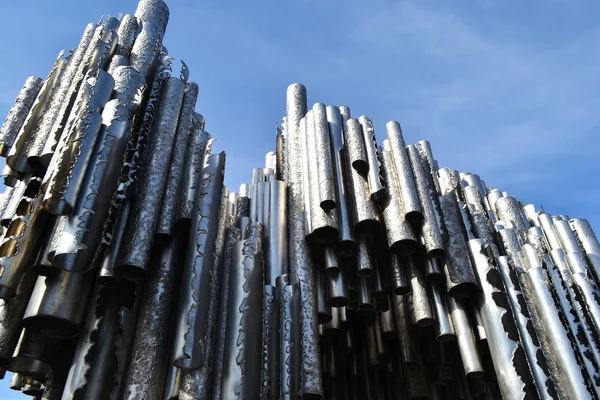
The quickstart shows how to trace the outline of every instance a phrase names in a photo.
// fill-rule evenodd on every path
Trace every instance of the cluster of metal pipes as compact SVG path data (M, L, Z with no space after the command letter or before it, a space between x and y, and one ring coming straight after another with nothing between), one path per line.
M189 80L186 64L170 57L162 44L169 13L163 0L142 0L135 13L88 25L76 50L60 53L46 79L28 78L0 131L0 151L5 190L0 203L0 368L12 372L11 387L39 399L434 399L600 399L600 245L587 220L551 215L487 185L477 175L439 168L427 140L406 146L398 121L387 122L386 139L378 143L370 117L351 118L350 109L317 103L308 110L306 89L300 83L289 86L286 97L286 115L276 134L276 151L266 154L265 167L252 170L251 181L232 193L224 186L225 154L213 154L202 116L194 111L199 87Z

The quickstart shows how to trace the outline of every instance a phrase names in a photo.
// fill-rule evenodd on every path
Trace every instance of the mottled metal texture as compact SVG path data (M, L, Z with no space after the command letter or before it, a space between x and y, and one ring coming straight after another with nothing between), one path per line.
M513 318L500 273L493 263L493 257L482 239L475 239L468 242L470 255L482 290L476 297L476 305L479 309L482 317L495 370L503 378L498 382L503 398L530 398L535 395L536 391L527 361L526 355L520 342L517 328Z
M261 386L262 342L262 317L263 293L261 227L256 224L250 224L245 240L236 242L233 252L233 259L230 280L230 287L228 311L228 326L225 344L224 365L221 393L221 399L255 398L259 395Z
M382 170L387 188L387 196L381 206L387 241L391 251L400 255L409 255L413 253L417 250L418 246L417 238L410 223L404 218L401 207L401 202L400 193L394 173L393 154L385 146L381 153L382 166Z
M293 349L299 347L300 343L293 341L293 336L292 332L298 328L298 321L293 319L293 313L292 300L294 296L299 296L298 291L289 283L289 275L283 275L277 279L277 299L279 303L279 338L278 343L280 348L278 353L280 357L280 377L279 381L280 397L284 399L291 398L293 394L297 392L299 382L294 379L296 375L293 370L298 361L294 359L294 353Z
M52 214L63 215L72 214L84 184L87 170L94 154L94 149L102 127L103 117L100 113L110 98L114 85L114 79L107 72L100 70L93 70L86 76L73 107L71 114L77 115L65 129L65 139L62 144L60 156L57 152L55 169L50 168L52 175L49 179L45 179L47 187L44 197L44 207Z
M0 365L4 366L8 364L18 343L21 332L21 322L36 281L36 273L30 268L23 277L18 287L14 298L8 300L0 299Z
M212 296L212 292L216 283L213 281L215 273L215 254L218 247L219 227L221 217L220 206L222 202L222 197L225 161L225 155L222 153L217 155L209 155L206 160L201 182L197 189L195 208L192 217L192 227L188 242L183 278L184 285L182 285L174 339L176 343L175 363L177 367L191 370L200 368L204 364L206 348L204 346L214 328L214 321L211 321L210 315L217 306L216 296Z
M581 253L566 253L565 260L569 268L574 286L584 302L587 313L595 328L596 332L600 332L600 306L598 294L598 290L593 282L588 272L584 257Z
M447 295L443 287L435 283L429 283L429 293L433 310L435 317L436 339L441 342L455 340L456 336L453 324L447 304Z
M335 133L330 131L327 117L326 106L322 103L317 103L312 106L313 130L307 128L306 135L314 135L314 139L306 142L311 143L315 146L308 146L309 163L316 163L317 175L310 175L311 185L317 184L317 196L316 201L311 204L322 208L326 212L333 210L341 199L337 199L335 191L336 185L336 180L334 172L334 163L333 159L335 150L332 146L333 142L331 136Z
M130 364L125 385L125 399L160 399L162 395L162 385L168 359L168 343L172 321L174 303L173 299L174 295L175 284L181 271L181 260L178 256L179 243L172 241L168 244L163 246L156 246L153 252L152 262L150 266L136 330L135 340L133 345Z
M162 47L162 40L164 36L169 17L169 10L166 4L161 0L144 0L139 2L134 16L137 18L140 28L132 47L130 57L130 65L140 72L147 80L153 75L159 61L158 60Z
M129 65L128 61L126 57L116 54L112 56L110 63L107 69L107 71L110 75L114 76L115 70L119 67L124 67Z
M175 224L177 217L177 208L180 195L180 187L186 161L186 154L191 130L193 125L194 111L199 89L197 84L189 81L186 85L177 128L175 140L170 161L167 181L162 201L162 207L158 223L157 231L157 239L167 239L172 237Z
M427 327L434 326L435 322L435 318L432 309L428 292L428 286L423 275L423 271L419 267L416 257L411 257L408 264L409 272L409 276L411 287L411 293L408 298L408 306L412 322L421 327Z
M78 87L71 88L71 85L75 85L74 79L80 73L84 59L97 27L97 25L92 23L87 25L78 47L69 55L68 62L61 75L60 80L56 82L57 88L52 98L48 109L44 114L44 118L40 121L38 129L35 135L36 139L35 143L32 147L33 150L29 153L29 157L35 157L40 163L39 167L43 168L47 167L59 137L59 133L54 130L54 124L58 121L59 125L66 122L67 115L65 115L70 105L66 104L73 101ZM46 153L44 162L42 165L40 158ZM45 147L49 150L44 151Z
M516 198L512 196L508 196L496 200L495 207L497 218L505 223L505 227L514 228L522 232L524 232L531 227L528 221L526 221Z
M569 224L579 245L583 250L591 272L593 275L597 285L600 284L600 244L588 220L576 218L569 221Z
M306 217L305 226L307 239L314 243L335 243L339 238L338 216L336 210L331 208L327 209L322 208L319 201L319 179L314 179L313 177L319 176L319 165L318 158L319 156L315 150L317 144L316 141L317 132L315 124L315 110L309 110L305 117L301 120L300 129L302 152L302 170L303 190L305 194L305 209ZM328 124L324 126L327 130L324 134L329 138ZM329 150L329 146L321 151ZM332 169L330 176L334 175ZM317 110L322 107L316 107Z
M213 266L211 277L212 281L207 302L209 305L209 313L205 328L206 332L204 339L201 339L201 343L206 347L203 349L204 355L202 368L194 370L184 370L182 374L180 392L180 398L191 400L208 398L211 384L213 367L213 357L214 346L216 339L215 335L217 324L217 316L220 298L222 261L226 227L224 223L220 223L218 229L215 242ZM224 187L222 193L221 201L219 209L219 221L225 221L226 217L227 203L229 195L228 189Z
M177 219L176 228L189 231L191 223L191 218L197 186L201 181L201 176L204 163L204 158L209 141L211 137L209 133L201 129L199 125L199 114L195 114L192 125L192 131L190 134L189 143L181 183L177 212Z
M316 291L312 263L305 239L304 219L298 217L303 215L306 196L303 192L302 164L301 159L302 150L300 134L300 120L306 113L306 88L300 84L293 84L287 88L286 97L286 109L285 176L288 187L288 229L289 261L291 284L299 284L300 325L298 328L302 352L302 358L298 360L293 369L299 368L301 379L299 386L300 395L322 397L323 391L320 354L316 316Z
M86 109L78 107L82 84L90 76L97 76L99 71L106 67L116 47L117 41L117 35L115 31L109 28L109 20L100 25L96 28L83 57L72 77L71 83L65 94L57 92L56 97L61 96L59 107L57 112L40 157L40 162L43 167L47 167L54 174L59 162L64 156L63 148L71 135L71 126L74 122L79 121L80 112ZM68 68L60 79L68 79ZM96 110L99 113L104 104L100 102Z
M263 296L263 314L262 319L263 323L262 332L262 364L261 387L260 395L262 399L273 399L275 400L279 398L279 374L280 369L279 362L280 362L278 341L279 339L279 315L278 304L276 300L276 286L265 285Z
M38 191L32 190L31 197L23 196L20 201L14 216L8 226L0 245L0 299L8 300L14 297L18 286L23 276L31 265L31 261L35 255L35 250L46 221L46 214L41 205L41 196ZM27 184L39 188L39 181L32 180Z
M104 109L102 117L105 122L100 132L94 151L90 158L89 164L73 209L73 214L68 216L53 257L53 262L61 268L72 271L81 272L90 269L99 252L103 233L107 226L113 198L118 187L122 166L131 134L133 114L139 109L139 100L143 87L142 76L131 67L118 67L114 74L116 84L113 93L114 99L108 102Z
M568 294L568 288L567 283L563 280L559 269L552 260L548 254L542 254L542 260L552 286L556 300L572 336L571 340L575 348L579 355L579 361L580 365L586 372L589 379L590 387L598 397L600 380L598 358L598 349L593 338L585 332L591 327L585 325L585 316L582 320Z
M128 198L133 198L139 189L137 187L141 178L142 169L142 165L148 157L148 149L157 128L159 113L161 108L161 104L167 86L166 81L172 77L179 77L184 83L188 81L189 71L187 66L182 60L177 60L165 54L161 54L158 66L151 85L147 99L144 105L145 109L142 119L136 122L136 128L138 123L140 128L134 130L135 133L130 144L127 157L128 161L123 172L123 191ZM184 89L181 89L183 95Z
M443 257L445 250L444 246L442 224L445 220L445 215L443 221L439 213L444 213L442 208L437 213L434 205L433 198L435 195L435 190L430 187L427 176L430 172L425 170L422 159L415 145L409 145L407 149L411 167L419 197L423 219L421 229L421 235L428 255L432 257Z
M32 197L38 193L41 182L39 178L28 173L10 192L10 197L7 201L2 214L0 217L0 224L3 226L8 226L14 217L21 202L24 197Z
M518 275L522 274L520 264L515 269L515 264L510 261L509 257L505 256L497 257L497 268L501 276L511 308L516 326L519 332L519 337L526 354L531 372L535 382L538 393L541 398L550 398L555 394L554 386L550 378L545 358L541 349L540 344L525 301Z
M100 285L110 287L118 286L120 278L117 276L116 269L118 262L118 257L122 241L126 231L126 224L131 208L131 200L127 199L124 199L119 208L112 208L109 220L114 222L114 228L111 232L111 239L104 257L98 276L97 280Z
M269 182L270 188L269 193L270 197L269 202L269 213L268 235L266 238L265 248L266 252L265 257L266 261L265 278L265 283L275 287L278 277L288 273L288 246L286 232L287 234L287 216L286 187L285 183L277 180Z
M592 394L589 390L583 371L579 366L575 349L558 307L554 300L549 280L540 258L535 249L530 245L524 245L520 253L521 260L526 267L524 271L525 293L530 299L528 305L537 332L542 343L542 347L552 375L559 398L592 398Z
M227 229L226 233L222 261L222 277L221 290L219 300L219 314L216 331L216 339L214 351L213 376L212 383L212 393L213 399L221 399L221 381L224 367L223 363L225 347L225 339L227 332L228 303L230 287L230 278L232 265L233 251L236 241L241 240L241 231L237 228L232 226Z
M413 331L412 326L410 323L410 315L407 308L407 296L402 295L398 296L392 296L392 308L394 312L394 316L400 349L400 357L404 364L414 364L420 362L420 358L416 348L413 342Z
M344 124L338 107L332 106L326 106L327 121L329 126L329 131L333 163L336 195L336 211L340 234L339 241L336 246L339 252L344 255L349 255L353 253L356 246L355 242L353 224L350 206L350 201L348 193L347 160L345 160L344 141Z
M68 60L64 58L64 50L59 53L52 67L38 94L19 130L14 142L7 155L7 163L14 171L21 172L25 172L36 166L29 162L31 154L36 154L41 150L44 145L45 138L44 134L45 124L49 123L53 116L51 106L54 96L58 89L61 75L67 66Z
M78 335L85 314L87 301L93 284L94 272L82 274L60 270L56 275L49 277L39 276L23 318L23 326L30 331L53 337L66 338L71 338Z
M358 120L354 118L349 118L345 123L344 136L344 140L347 153L346 156L347 163L355 170L366 180L369 169L369 165L367 156L367 152L361 126Z
M138 32L139 25L138 20L135 16L130 14L125 14L122 18L117 32L118 36L117 48L115 53L127 59L130 57L134 42Z
M158 109L152 135L148 144L144 160L144 166L140 178L140 184L127 222L126 233L123 238L120 251L118 269L123 270L124 274L143 274L147 269L151 248L156 230L171 156L185 88L185 83L177 78L167 78L164 83L164 87Z
M400 125L397 121L389 121L386 125L386 131L391 151L393 155L395 175L397 179L397 184L401 200L401 208L404 217L411 222L420 223L424 217L411 167L411 162L407 153L405 143Z
M466 305L464 300L455 299L448 296L448 304L456 335L462 363L465 375L469 376L473 375L478 377L482 377L484 372L482 363L478 352L474 334L469 319Z
M486 246L490 247L494 253L495 256L498 256L498 249L493 232L493 226L485 209L479 187L470 185L463 188L462 191L468 211L470 221L470 225L474 234L478 238L483 239Z
M443 239L446 252L444 271L445 270L448 294L453 297L458 298L467 297L477 292L479 288L477 282L472 266L469 260L469 254L461 227L455 200L449 196L440 196L439 199L448 235Z
M370 246L369 241L366 237L360 237L358 241L358 246L356 254L356 275L366 277L374 275L374 262Z
M6 157L25 121L44 83L43 79L36 77L29 77L20 91L16 99L8 113L4 123L0 129L0 156Z
M370 196L373 201L380 203L385 200L386 190L384 180L380 170L381 162L378 145L372 120L368 117L363 115L358 118L362 130L365 146L367 158L369 165L369 169L367 174L369 187Z

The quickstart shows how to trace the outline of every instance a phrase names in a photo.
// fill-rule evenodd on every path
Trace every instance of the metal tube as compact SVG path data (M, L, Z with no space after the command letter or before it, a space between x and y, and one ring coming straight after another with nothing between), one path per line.
M169 161L171 156L180 110L184 95L185 83L178 78L167 78L165 82L160 104L158 109L153 136L148 144L146 161L148 160L143 169L140 179L139 191L133 202L131 211L127 222L126 233L122 241L117 269L125 276L144 274L148 266L150 252L159 218L161 203L167 178Z
M393 155L387 148L385 140L381 154L382 162L382 169L387 187L387 196L382 205L382 209L383 219L385 223L385 230L390 250L394 253L405 256L415 252L418 246L417 239L409 222L402 216L400 192L396 184L396 179L393 173Z
M55 276L38 278L23 318L23 326L30 331L53 337L70 338L78 335L85 315L87 301L89 297L96 271L91 271L85 274L59 270Z
M247 239L237 242L234 248L231 275L228 311L228 326L225 344L224 365L221 394L221 399L244 398L254 398L260 391L261 380L262 346L262 328L263 282L261 232L260 225L253 224L248 227Z
M334 167L332 153L332 136L334 132L330 132L327 116L326 106L322 103L317 103L313 105L312 114L314 121L314 130L305 132L308 135L314 135L314 139L309 142L314 144L314 147L309 146L308 150L309 158L309 162L315 162L318 173L316 176L311 175L311 181L315 181L317 185L317 195L311 206L317 205L327 213L334 209L338 201L342 200L336 199L335 189L336 181L341 183L341 179L334 177Z
M375 234L381 231L381 219L379 210L376 205L370 198L367 178L368 166L365 147L361 129L358 120L351 118L346 121L344 132L345 149L344 158L345 156L347 171L349 196L355 232L358 234Z
M525 232L531 227L528 221L526 221L519 205L515 197L511 196L506 196L496 200L495 207L497 218L505 223L507 227L511 227L516 229L521 232Z
M448 303L450 312L455 330L462 363L464 370L466 376L482 377L484 372L481 360L478 352L472 327L469 320L466 306L464 300L448 297Z
M585 219L580 219L578 218L569 220L569 224L580 246L584 251L590 270L593 274L597 284L600 283L600 244L590 225L589 221Z
M202 185L198 187L197 194L198 198L192 219L192 229L188 241L188 245L183 274L183 282L177 317L175 340L178 344L175 356L175 367L191 370L202 367L207 349L203 345L214 326L214 321L209 320L216 303L216 297L212 295L217 283L212 281L216 273L215 266L216 249L222 248L222 239L219 238L219 221L225 219L220 208L222 197L225 161L225 154L221 153L217 155L211 155L207 158Z
M440 257L444 256L444 244L442 238L442 232L440 224L438 221L432 199L435 195L429 186L426 176L429 172L424 170L423 161L420 156L417 149L414 145L409 145L407 150L418 193L423 217L421 234L428 254L432 257ZM440 212L444 213L443 208Z
M527 295L531 296L530 309L533 313L533 320L538 334L542 335L542 347L551 372L556 382L555 386L559 396L564 396L572 398L591 398L592 395L587 387L586 381L577 361L577 357L569 339L567 330L564 326L552 295L548 278L540 260L534 248L530 245L524 245L520 253L521 260L526 267L524 274Z
M369 188L371 200L380 203L385 200L386 190L380 168L381 163L378 145L372 120L363 114L358 120L362 129L368 164L369 162L368 178Z
M443 342L456 339L456 336L453 324L447 304L446 297L447 296L442 287L439 287L436 283L430 282L429 285L429 292L433 306L433 310L435 314L436 337L438 341Z
M175 224L177 217L177 208L180 195L180 186L185 188L185 186L181 185L184 172L184 167L186 163L186 156L190 135L195 134L190 132L193 126L194 110L199 90L198 85L193 82L187 82L186 84L177 127L174 145L171 156L167 180L162 201L162 206L156 231L158 240L167 240L172 237Z
M411 168L411 161L407 152L405 143L400 125L397 121L389 121L386 125L386 131L394 161L395 168L395 175L397 178L397 186L399 189L399 196L401 200L401 207L404 218L415 223L421 223L424 217L419 199L419 196Z
M409 262L407 258L402 258L394 254L390 254L391 278L391 287L393 295L403 295L408 294L412 291L408 274L408 267L407 265Z
M557 249L562 247L554 231L554 223L550 214L543 213L538 216L538 220L544 232L547 241L552 249Z
M422 272L417 266L414 257L411 257L408 264L411 287L411 294L409 298L409 309L411 312L411 319L420 327L427 327L434 326L435 320L428 294L427 285Z
M286 135L285 152L286 178L288 186L288 225L289 263L292 284L299 284L300 327L299 332L302 349L302 358L297 361L302 378L299 387L300 392L307 396L322 397L323 391L320 356L316 315L316 291L310 256L305 241L304 219L299 217L304 211L304 206L308 198L307 193L303 193L302 184L302 167L301 158L302 150L299 126L300 120L306 113L306 88L300 84L293 84L288 87L286 94Z
M469 257L468 250L465 242L456 208L456 203L451 196L440 196L440 202L444 220L447 231L447 235L444 239L444 245L446 252L446 261L445 265L446 283L447 290L449 295L456 298L462 298L470 296L477 292L479 288Z
M317 313L319 326L332 320L332 316L331 308L328 304L328 298L327 294L328 286L328 279L325 272L321 267L316 272L317 298Z

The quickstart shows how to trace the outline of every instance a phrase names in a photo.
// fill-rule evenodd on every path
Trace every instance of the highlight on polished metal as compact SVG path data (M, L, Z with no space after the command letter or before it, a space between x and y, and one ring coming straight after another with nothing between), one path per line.
M3 190L0 196L0 372L12 389L41 400L345 399L600 399L600 244L589 220L556 214L489 185L477 174L440 167L428 140L407 144L399 121L376 121L345 106L310 100L304 85L295 82L280 95L285 114L277 125L273 143L245 174L229 175L225 152L215 153L205 117L196 110L204 76L193 77L185 62L171 57L163 43L170 13L164 0L141 0L135 12L88 24L75 50L59 52L45 79L28 77L0 129L0 156Z

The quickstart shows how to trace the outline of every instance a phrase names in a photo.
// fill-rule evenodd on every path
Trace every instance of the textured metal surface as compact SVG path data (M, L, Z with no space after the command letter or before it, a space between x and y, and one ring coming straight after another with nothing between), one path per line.
M44 83L43 79L36 77L29 77L25 82L12 106L9 111L5 121L0 130L0 156L6 157L25 121Z
M163 40L170 12L163 0L141 0L135 13L109 17L88 26L76 50L60 53L30 106L22 105L0 137L15 140L10 148L0 139L0 152L8 157L0 166L4 189L0 199L0 376L13 372L13 389L44 399L349 399L377 399L600 398L600 245L587 220L548 214L543 207L524 203L503 190L487 186L479 175L438 166L428 140L405 144L399 122L387 122L385 141L375 140L375 122L365 116L353 120L348 107L317 103L308 111L306 88L296 83L286 91L286 114L276 126L274 146L243 178L237 170L226 178L245 182L232 194L224 185L225 154L212 154L213 137L205 130L205 118L195 110L198 87L188 79L190 72L184 62L169 56Z
M182 104L178 122L175 140L170 161L168 176L163 198L162 205L157 230L157 235L161 237L164 236L168 237L172 236L175 223L178 203L180 195L180 186L184 169L190 134L193 124L194 110L199 89L197 84L189 81L186 85Z
M381 153L382 167L385 182L387 186L387 197L384 201L381 206L387 241L391 251L401 255L409 255L416 251L418 246L417 238L410 223L406 220L402 214L401 201L399 189L394 175L393 154L386 148L384 140L384 147Z
M121 246L119 260L119 267L126 274L143 274L147 268L152 244L157 226L168 170L169 162L172 152L179 115L183 99L185 86L184 82L177 78L169 78L165 80L162 96L157 113L154 132L148 144L145 165L141 175L139 189L127 222L126 232Z
M404 218L412 222L420 223L423 219L423 214L411 168L411 162L406 150L406 146L399 123L395 121L391 121L386 124L386 131L394 161L395 171L395 175L397 178L397 186L399 189L399 194L401 199L401 207Z

